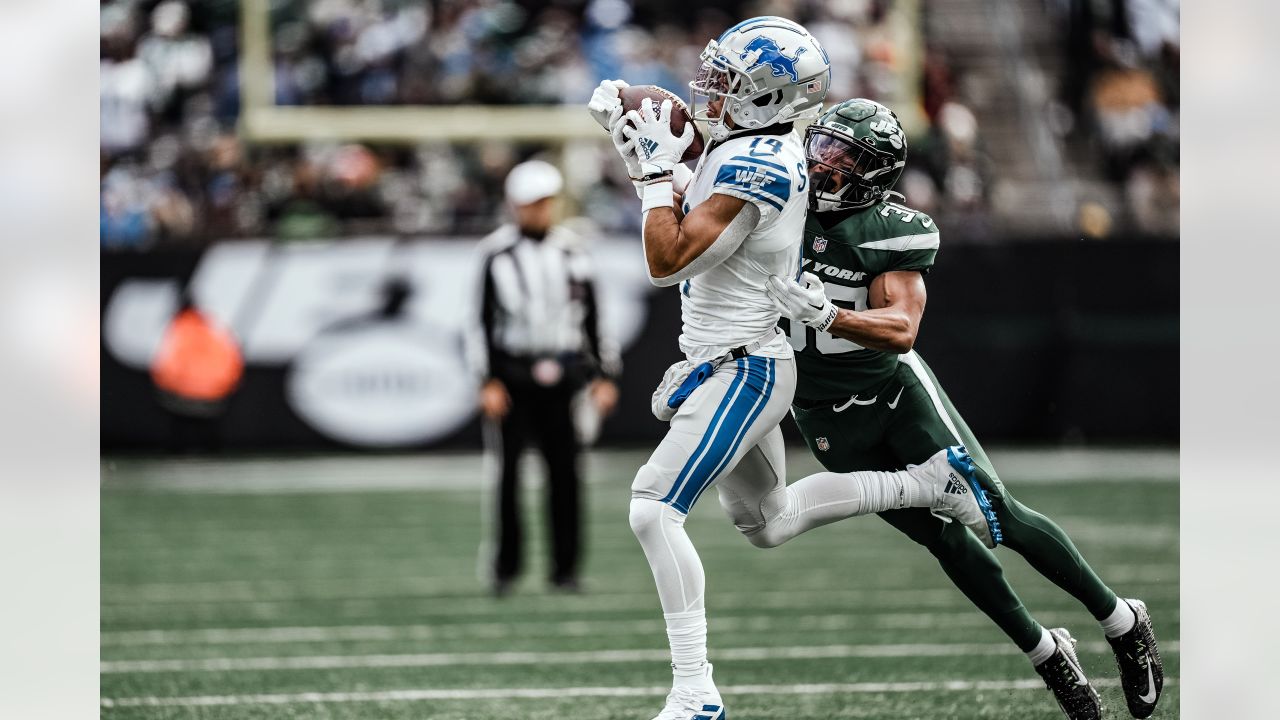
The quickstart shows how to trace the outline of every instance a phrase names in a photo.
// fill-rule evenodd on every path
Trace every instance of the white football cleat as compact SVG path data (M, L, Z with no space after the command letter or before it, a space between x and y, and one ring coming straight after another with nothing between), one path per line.
M923 464L908 467L907 472L933 487L937 493L936 498L930 509L936 515L957 520L970 529L987 548L994 548L1001 541L1002 535L998 519L986 491L977 479L973 461L962 444L939 450Z
M706 669L707 687L695 687L680 685L673 687L666 699L666 704L660 713L651 720L726 720L727 716L719 693L711 679L712 665L707 662Z

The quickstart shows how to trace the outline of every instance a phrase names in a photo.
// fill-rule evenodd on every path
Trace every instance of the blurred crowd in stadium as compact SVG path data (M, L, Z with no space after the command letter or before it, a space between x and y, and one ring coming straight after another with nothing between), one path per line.
M101 3L101 247L111 250L194 245L226 237L317 238L376 232L412 234L478 234L494 228L501 218L501 180L514 164L543 148L513 144L389 146L331 143L248 147L235 133L239 111L238 42L239 3L235 0L112 0ZM639 13L628 0L517 3L504 0L282 0L271 3L275 98L280 105L509 104L584 103L601 77L662 85L682 95L704 43L741 16L783 14L808 26L832 55L832 98L897 96L906 49L897 46L891 27L892 0L647 3ZM1176 234L1178 167L1177 0L1050 0L1068 27L1062 45L1068 67L1059 103L1059 129L1095 154L1100 172L1122 189L1127 227L1146 234ZM1000 138L984 137L955 76L964 63L933 50L924 53L917 91L928 125L912 139L910 169L899 187L918 208L984 228L994 168L983 149ZM638 231L638 201L606 142L585 143L566 156L581 167L569 189L577 210L607 232Z

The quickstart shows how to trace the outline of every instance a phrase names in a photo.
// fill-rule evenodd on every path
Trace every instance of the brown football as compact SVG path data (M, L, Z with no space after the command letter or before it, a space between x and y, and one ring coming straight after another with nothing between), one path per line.
M652 98L657 110L663 100L671 98L673 106L670 122L671 131L677 136L683 135L686 124L693 121L687 105L680 97L656 85L643 85L641 86L631 86L621 89L619 95L622 102L624 113L634 110L639 111L644 97ZM686 150L680 161L685 162L695 160L702 155L704 147L704 141L695 123L693 141Z

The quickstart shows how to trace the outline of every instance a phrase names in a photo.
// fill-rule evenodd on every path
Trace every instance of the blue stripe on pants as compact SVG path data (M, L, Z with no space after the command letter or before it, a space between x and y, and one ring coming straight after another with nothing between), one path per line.
M742 359L736 360L737 369L734 377L699 444L686 462L669 492L663 497L662 502L670 504L682 487L683 482L708 444L712 441L715 429L721 418L732 403L735 393L743 380L746 367Z
M687 513L703 490L714 480L718 473L728 462L750 424L758 414L761 398L765 395L769 377L769 359L749 355L746 359L746 385L733 401L718 429L714 421L708 431L713 436L707 451L701 458L695 453L691 461L697 459L696 465L690 471L688 463L677 483L678 490L671 505L682 512Z
M754 423L765 407L769 402L773 388L776 383L776 368L774 359L768 357L767 362L765 386L762 395L734 440L730 449L722 461L711 474L712 479L717 477L738 450L748 430ZM707 481L697 493L694 498L689 504L693 505L711 483Z

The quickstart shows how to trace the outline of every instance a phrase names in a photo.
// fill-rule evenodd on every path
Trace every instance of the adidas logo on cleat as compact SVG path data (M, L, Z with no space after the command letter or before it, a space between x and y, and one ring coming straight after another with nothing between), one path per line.
M954 473L948 473L948 482L944 490L946 494L962 495L968 493L968 489Z

